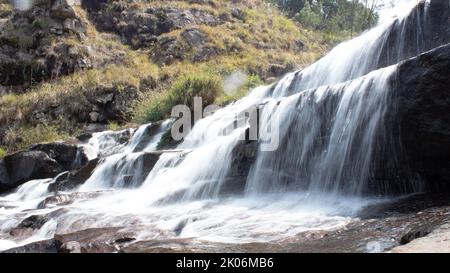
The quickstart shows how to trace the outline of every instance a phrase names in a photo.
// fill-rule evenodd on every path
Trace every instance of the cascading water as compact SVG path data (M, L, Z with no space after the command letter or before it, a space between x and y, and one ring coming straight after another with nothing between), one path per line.
M41 201L51 195L47 186L57 180L31 181L19 188L17 192L0 198L0 206L5 207L0 213L0 250L37 240L49 238L53 233L66 233L89 228L111 226L133 229L141 227L138 240L147 240L157 238L191 238L223 242L268 241L295 235L303 231L337 228L348 223L363 206L380 200L362 196L373 189L374 161L379 155L375 147L390 144L388 130L383 122L385 114L395 102L389 91L389 83L395 75L396 63L434 46L425 33L430 20L426 17L427 3L422 3L407 15L388 21L352 40L339 45L323 58L304 70L288 74L275 85L256 88L248 96L221 109L199 121L181 144L175 150L157 152L159 143L173 121L144 125L136 131L108 132L95 134L88 144L82 145L90 158L100 157L100 162L88 180L80 187L64 194L71 200L62 213L56 213L52 219L31 237L18 241L10 236L9 231L29 215L57 212L60 206L45 206ZM236 164L235 153L249 129L249 123L243 114L255 107L259 108L260 134L267 132L278 133L279 147L273 151L255 150L248 175L238 183L230 175ZM420 189L414 182L405 182L398 186L402 194ZM117 135L126 132L134 135L128 143L117 142ZM391 185L379 183L375 193L390 193ZM150 171L146 171L146 156L158 159ZM278 131L274 130L272 120L279 121ZM96 193L90 198L76 199L90 193Z

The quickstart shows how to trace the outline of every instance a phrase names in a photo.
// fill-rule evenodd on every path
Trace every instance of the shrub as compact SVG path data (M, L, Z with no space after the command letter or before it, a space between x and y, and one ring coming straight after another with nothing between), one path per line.
M161 120L168 117L171 113L172 107L182 104L182 105L186 105L193 111L193 105L194 97L202 97L202 107L215 103L215 100L223 93L222 89L221 78L218 76L211 73L200 73L198 74L183 76L176 80L170 89L167 93L152 94L146 99L140 107L144 107L141 121L148 122Z
M3 158L7 153L6 149L5 149L1 147L0 148L0 158Z

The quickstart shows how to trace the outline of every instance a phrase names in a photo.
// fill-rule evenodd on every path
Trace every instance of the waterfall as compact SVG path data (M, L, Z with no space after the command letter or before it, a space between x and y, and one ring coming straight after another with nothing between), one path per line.
M228 177L233 160L233 151L249 128L249 121L242 118L242 114L256 106L260 111L260 132L266 132L272 118L278 120L278 136L281 146L274 151L258 151L245 184L232 186L245 190L245 194L259 194L271 192L287 192L293 190L304 190L345 194L358 196L371 191L385 195L391 191L391 185L383 184L372 186L370 182L379 183L373 179L374 162L380 152L375 146L387 146L389 138L383 120L388 107L395 104L389 93L389 81L395 71L395 64L434 46L431 38L426 36L424 31L430 24L427 16L428 2L421 2L403 16L391 19L349 41L340 44L324 57L305 69L288 74L275 85L256 88L246 97L197 122L192 130L174 152L163 153L149 174L143 171L143 152L155 151L166 126L153 137L145 151L135 151L150 125L145 125L138 129L128 145L115 145L110 136L111 132L94 135L89 144L96 154L111 155L104 159L81 189L118 188L140 187L145 194L145 202L151 205L169 200L184 201L218 197L228 185ZM419 190L418 186L411 182L397 186L399 194Z
M159 145L171 127L173 120L143 125L136 130L110 131L94 134L88 143L80 145L90 159L99 158L99 163L87 181L78 188L64 194L94 192L99 194L87 200L74 200L61 214L57 214L34 238L47 238L51 232L60 233L105 226L146 227L138 239L192 237L221 242L249 242L275 240L307 230L332 229L347 224L363 206L381 201L374 196L415 192L420 190L420 183L412 179L388 182L382 175L398 166L399 146L387 119L397 108L393 89L398 63L438 45L430 30L429 2L421 2L406 14L386 21L352 40L342 43L321 59L307 68L287 74L274 85L257 87L245 97L222 108L197 122L181 144L171 150L158 150ZM28 209L36 209L39 202L49 196L48 185L56 179L31 181L22 186L13 194L0 198L0 204L13 205L13 209L0 210L0 249L11 245L8 231L31 213ZM259 141L244 139L252 127L251 120L257 118ZM266 144L274 139L278 149L263 149ZM23 214L14 214L26 208ZM53 211L52 206L43 211ZM28 200L25 205L16 204Z

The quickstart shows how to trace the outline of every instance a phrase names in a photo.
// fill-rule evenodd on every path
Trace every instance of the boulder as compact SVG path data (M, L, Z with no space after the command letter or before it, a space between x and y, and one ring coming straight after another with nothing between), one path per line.
M78 170L63 173L55 179L53 183L49 185L48 190L52 192L65 191L71 190L81 185L88 180L94 170L99 162L99 157L90 161Z
M39 151L24 151L5 156L4 161L5 166L10 178L7 184L0 185L0 192L12 189L24 183L34 179L42 179L55 177L59 173L63 171L63 167L55 160L49 157L45 152Z
M53 143L45 143L33 145L26 150L5 156L0 162L0 192L6 191L14 188L22 184L31 180L38 179L52 178L65 171L71 171L79 168L83 166L87 163L87 157L83 150L75 145L58 142Z
M181 35L191 47L195 47L203 45L206 39L207 35L203 33L203 32L196 28L191 28L193 29L188 29L182 32Z
M87 157L80 148L76 145L72 144L68 144L61 142L57 142L53 143L36 144L27 149L30 151L41 151L46 153L49 157L53 159L61 165L64 170L71 170L79 168L87 163Z

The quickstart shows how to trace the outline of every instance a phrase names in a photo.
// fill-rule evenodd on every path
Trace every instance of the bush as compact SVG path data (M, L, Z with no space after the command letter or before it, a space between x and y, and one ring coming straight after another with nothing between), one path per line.
M2 157L6 156L7 152L5 149L0 147L0 158L4 158Z
M321 25L322 21L322 16L318 13L314 12L308 2L307 1L304 7L294 18L305 26L313 28L317 28Z
M149 122L161 120L170 116L172 108L177 105L186 105L193 111L193 105L194 97L202 97L202 106L204 107L208 105L214 104L216 99L223 93L221 81L220 77L211 73L201 73L199 74L184 76L175 81L167 94L161 93L157 95L153 94L144 102L143 122Z

